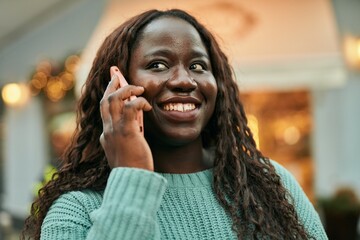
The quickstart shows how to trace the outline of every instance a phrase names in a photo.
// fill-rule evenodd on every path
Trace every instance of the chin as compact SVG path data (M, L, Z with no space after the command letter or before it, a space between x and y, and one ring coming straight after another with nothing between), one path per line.
M200 139L201 141L201 132L199 131L189 131L189 129L183 130L185 129L176 129L176 131L165 132L161 132L161 134L160 135L160 131L154 134L153 133L145 132L145 136L147 140L150 144L162 145L165 146L174 147L178 147L192 143Z

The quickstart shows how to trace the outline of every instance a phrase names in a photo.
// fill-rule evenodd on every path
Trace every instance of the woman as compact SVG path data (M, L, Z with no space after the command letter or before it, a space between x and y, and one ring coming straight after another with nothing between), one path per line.
M79 102L78 119L79 124L73 141L63 158L65 165L40 192L40 198L32 205L32 214L27 220L25 233L36 239L79 239L283 239L327 239L316 212L295 180L283 167L267 159L257 150L239 97L239 93L228 60L211 34L191 16L180 10L158 11L152 9L128 20L107 37L98 52L85 85L85 89ZM121 87L117 78L111 78L109 72L110 66L117 66L130 85ZM144 137L139 130L137 114L144 110ZM135 100L129 101L130 96L138 96Z

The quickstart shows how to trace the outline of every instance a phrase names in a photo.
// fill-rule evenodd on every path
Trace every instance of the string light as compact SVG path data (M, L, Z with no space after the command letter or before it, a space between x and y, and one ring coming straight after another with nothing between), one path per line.
M360 37L348 36L346 36L344 41L345 55L347 61L350 67L354 69L360 69Z
M13 107L20 107L24 105L28 102L29 96L29 90L27 86L27 85L20 83L9 83L4 86L1 93L2 97L3 100L6 105Z
M71 55L64 61L64 67L61 71L48 61L42 61L36 66L36 70L28 84L18 83L9 83L2 88L1 95L5 104L12 107L17 107L25 105L28 102L30 95L35 96L42 94L48 99L53 102L57 102L64 98L68 92L72 90L75 84L75 75L80 59L77 55Z
M293 145L297 143L300 140L301 136L300 132L298 128L294 126L289 126L291 127L286 128L283 133L283 140L289 145Z
M32 78L29 83L30 90L32 95L35 96L43 93L50 101L55 102L59 101L66 96L67 92L73 89L75 82L75 73L78 67L80 59L77 55L71 55L65 60L64 64L64 68L61 72L48 61L44 61L40 62L36 68L36 72L33 74Z

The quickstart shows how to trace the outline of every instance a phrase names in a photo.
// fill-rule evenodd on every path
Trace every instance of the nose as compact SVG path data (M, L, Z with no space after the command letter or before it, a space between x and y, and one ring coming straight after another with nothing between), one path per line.
M187 69L183 67L179 67L173 72L172 76L168 80L166 84L169 89L173 91L182 92L190 92L196 89L197 85L196 80L192 79Z

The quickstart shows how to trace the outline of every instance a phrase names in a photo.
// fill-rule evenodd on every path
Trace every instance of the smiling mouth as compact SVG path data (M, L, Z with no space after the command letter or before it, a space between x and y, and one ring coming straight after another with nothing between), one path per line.
M196 109L196 105L193 103L167 103L162 106L162 109L166 111L171 111L184 112L191 111L195 109Z

